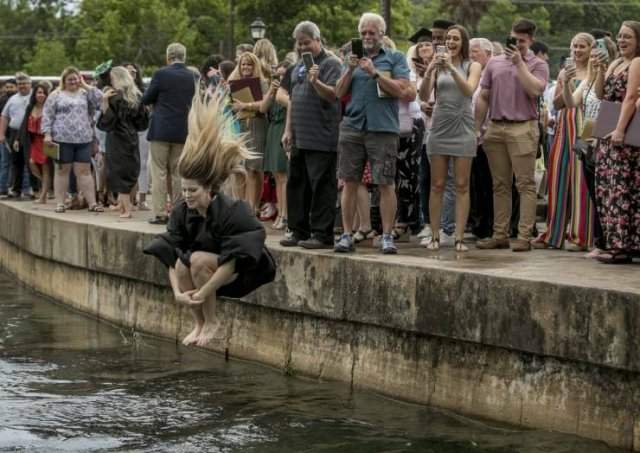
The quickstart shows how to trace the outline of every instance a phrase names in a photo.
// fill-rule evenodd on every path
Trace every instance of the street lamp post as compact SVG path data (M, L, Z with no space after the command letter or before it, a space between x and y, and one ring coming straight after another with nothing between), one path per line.
M254 41L256 41L265 37L267 27L260 17L259 17L251 23L250 28L251 35Z

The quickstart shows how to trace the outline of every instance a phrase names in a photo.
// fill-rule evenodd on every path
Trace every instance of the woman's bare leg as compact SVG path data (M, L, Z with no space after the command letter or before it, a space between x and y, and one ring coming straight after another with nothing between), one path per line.
M429 212L433 237L434 240L439 238L440 225L443 195L445 187L448 169L448 157L440 155L431 155L431 183L429 203Z
M276 185L276 191L278 211L279 216L283 218L283 219L287 219L287 203L286 196L287 174L286 172L278 172L274 174Z
M51 175L50 176L50 171L49 167L46 163L41 166L42 171L41 188L39 199L37 201L41 204L46 204L47 200L47 196L49 188Z
M71 169L71 164L65 164L57 164L55 168L54 185L54 190L56 198L56 202L60 205L64 205L66 194L68 190L69 184L69 176Z
M472 159L460 157L454 159L454 169L456 193L456 199L455 220L456 224L455 241L462 241L464 237L464 233L469 213L470 203L469 188L471 167Z
M118 193L118 205L120 209L120 218L131 218L131 212L132 206L130 196L130 194L124 193Z
M194 328L183 340L183 345L192 345L196 343L204 324L204 317L202 311L202 305L198 305L190 307L195 324ZM195 289L195 286L192 280L191 271L179 260L178 260L175 267L178 280L178 285L181 292L183 292Z
M90 163L74 162L73 166L75 175L76 175L79 191L81 191L88 204L89 208L90 208L96 204L95 184L91 172Z

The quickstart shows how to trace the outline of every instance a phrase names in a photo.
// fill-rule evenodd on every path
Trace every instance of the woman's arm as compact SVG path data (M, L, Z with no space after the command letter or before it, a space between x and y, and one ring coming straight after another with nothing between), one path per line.
M269 89L263 99L260 103L259 112L266 114L269 110L274 102L280 85L280 80L274 79L271 84Z
M277 91L276 96L276 102L286 109L290 108L289 107L290 98L288 93L285 89L280 87Z
M638 99L638 92L640 85L640 57L636 57L630 64L626 95L622 105L620 117L619 117L616 129L611 133L611 142L615 145L622 145L624 141L625 132L636 111L636 103Z
M431 94L433 90L437 76L437 65L435 57L430 64L425 72L425 75L420 85L419 92L419 99L424 102L428 102L431 98Z
M451 73L456 84L464 96L469 97L473 96L480 80L481 72L481 65L476 62L471 63L469 70L469 76L467 78L454 67L449 60L447 67Z

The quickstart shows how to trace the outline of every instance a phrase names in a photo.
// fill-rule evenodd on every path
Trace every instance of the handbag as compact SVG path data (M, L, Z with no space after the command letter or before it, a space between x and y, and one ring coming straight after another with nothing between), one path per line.
M600 109L597 116L594 128L594 136L600 139L604 139L615 130L621 113L622 103L607 101L603 100L600 105ZM624 139L624 144L629 146L640 147L640 114L636 108L634 115L627 126Z

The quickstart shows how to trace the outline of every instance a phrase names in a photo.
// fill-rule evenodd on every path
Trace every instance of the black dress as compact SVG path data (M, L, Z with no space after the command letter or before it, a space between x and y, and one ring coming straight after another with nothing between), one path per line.
M234 200L223 194L218 194L209 205L206 218L202 217L195 209L189 209L184 201L180 201L172 211L167 228L167 232L159 235L144 248L144 253L155 256L167 267L174 267L178 258L185 266L190 267L190 257L193 252L202 251L218 254L218 267L235 258L235 272L239 275L233 282L220 288L216 294L224 297L239 298L245 296L259 287L274 280L276 267L274 260L264 244L266 236L264 228L251 212L249 206L243 201Z
M140 158L138 144L138 131L143 131L148 127L149 117L145 107L140 102L137 107L133 108L123 99L121 94L117 93L109 99L109 108L106 112L101 114L97 124L98 128L106 132L107 189L112 192L125 194L131 192L137 182L140 169Z

